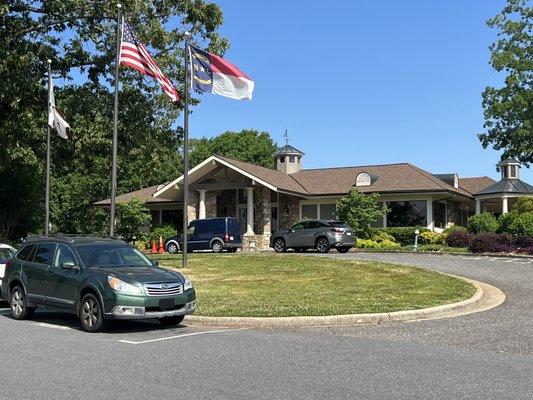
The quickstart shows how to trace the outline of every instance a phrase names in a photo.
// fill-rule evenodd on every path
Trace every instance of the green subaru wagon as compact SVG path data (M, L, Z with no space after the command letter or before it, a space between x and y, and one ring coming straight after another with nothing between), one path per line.
M195 291L190 280L180 273L159 267L157 261L151 261L138 250L122 241L114 238L64 235L52 235L30 237L14 258L7 262L1 288L3 296L8 299L13 318L21 320L30 318L37 307L74 313L79 317L82 327L89 332L102 331L108 319L158 319L163 325L176 325L182 322L185 315L193 313L196 307L196 298Z

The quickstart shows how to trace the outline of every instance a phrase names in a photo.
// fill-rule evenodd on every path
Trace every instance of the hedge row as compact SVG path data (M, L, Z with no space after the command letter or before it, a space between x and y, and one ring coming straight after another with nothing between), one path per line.
M473 234L469 232L456 231L449 234L446 238L446 244L451 247L467 247L471 251L475 253L481 253L488 252L497 253L501 252L510 253L520 253L533 255L533 237L529 236L520 236L503 233L494 233L486 232L477 234Z

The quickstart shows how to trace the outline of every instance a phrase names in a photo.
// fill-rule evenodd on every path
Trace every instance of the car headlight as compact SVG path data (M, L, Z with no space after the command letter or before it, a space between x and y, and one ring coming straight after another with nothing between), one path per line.
M184 291L194 288L193 287L192 283L190 279L184 276L185 282L183 287Z
M112 276L108 276L108 281L111 288L115 291L120 293L129 294L140 294L142 293L140 288L136 286L127 283L117 278Z

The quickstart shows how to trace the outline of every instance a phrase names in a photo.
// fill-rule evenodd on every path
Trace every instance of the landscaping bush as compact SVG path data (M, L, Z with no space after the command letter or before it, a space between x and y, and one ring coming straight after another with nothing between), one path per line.
M429 232L429 229L425 228L415 227L390 227L388 228L384 228L380 230L390 235L394 238L396 242L403 246L412 245L414 244L415 236L415 230L418 229L420 233Z
M533 212L533 197L521 197L519 198L518 198L512 209L512 212L515 212L519 214L524 213Z
M469 247L471 243L473 238L472 234L463 230L457 230L453 231L446 235L445 242L447 246L462 248Z
M499 226L497 232L498 233L509 233L509 228L510 226L517 214L513 212L510 213L502 214L498 217L498 222Z
M478 215L475 215L469 218L468 223L468 231L476 234L485 232L494 233L498 230L499 226L498 221L495 216L491 213L483 213Z
M512 235L506 234L499 234L487 232L475 235L472 240L469 247L471 251L475 253L492 252L512 252L515 248L515 239Z
M520 235L528 237L533 237L533 212L525 212L527 213L518 214L514 215L514 213L509 213L513 215L509 224L507 228L507 232L517 235Z
M151 247L153 240L158 245L161 236L164 242L177 233L176 228L170 225L165 226L157 227L152 230L146 237L147 247Z
M419 239L419 243L421 244L436 245L440 245L444 244L445 239L445 235L444 235L440 233L429 231L425 232L420 233Z
M463 232L467 232L468 230L467 228L459 225L453 225L443 230L443 234L446 235L450 234L450 233L458 231Z
M356 244L357 248L376 249L393 249L398 248L401 246L393 241L385 239L378 241L370 239L357 239Z

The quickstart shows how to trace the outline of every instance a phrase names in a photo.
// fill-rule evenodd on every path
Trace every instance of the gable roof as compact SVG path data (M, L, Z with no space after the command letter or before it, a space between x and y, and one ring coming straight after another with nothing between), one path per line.
M491 178L486 176L480 177L459 178L459 186L473 195L488 187L496 182L495 180Z
M170 202L166 199L153 197L153 195L161 185L156 185L137 190L120 195L116 197L116 203L124 203L128 202L134 198L138 198L142 202L146 204L155 203L159 203ZM98 206L105 206L110 205L110 198L93 203Z

